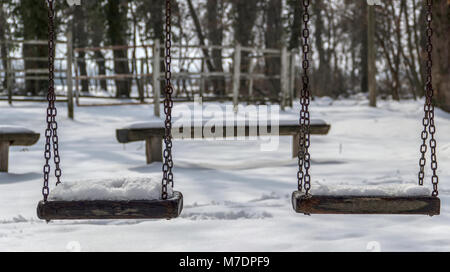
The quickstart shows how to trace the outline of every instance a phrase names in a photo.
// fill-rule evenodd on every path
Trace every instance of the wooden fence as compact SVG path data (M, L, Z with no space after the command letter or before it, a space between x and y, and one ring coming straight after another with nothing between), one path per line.
M161 54L163 47L157 39L152 45L124 46L112 46L81 48L73 48L72 39L72 32L67 32L66 41L58 41L58 45L65 45L66 56L54 59L60 63L60 68L65 62L65 69L56 69L55 71L62 81L65 79L67 83L67 90L65 98L58 96L58 101L67 102L69 119L74 117L74 105L83 106L80 102L80 98L84 97L80 89L80 81L85 80L103 80L136 79L145 81L144 87L147 97L151 99L155 105L154 112L155 116L160 116L161 90L160 82L164 80L164 70L161 64L163 60ZM240 80L247 80L248 94L250 98L254 96L254 81L264 79L279 80L281 89L279 100L282 109L292 104L295 94L296 51L288 51L286 47L279 49L270 49L247 47L238 45L232 46L200 45L173 45L174 50L188 49L210 51L216 49L228 52L222 56L222 60L228 60L232 62L229 71L212 72L202 68L200 71L174 71L171 76L175 79L200 79L200 95L202 96L204 89L205 81L212 78L221 78L229 80L231 86L227 91L226 97L221 99L231 98L236 112L240 99L239 92L241 87ZM77 59L75 53L83 52L87 53L98 51L105 52L117 50L135 50L138 48L145 49L145 57L135 58L133 59L141 62L140 73L137 68L128 74L80 75L78 64L82 61L97 61L87 54L85 60ZM15 101L37 101L33 98L14 99L11 82L12 78L27 80L48 80L48 69L27 70L23 69L13 69L11 61L24 61L28 60L41 61L48 61L47 58L34 58L12 57L8 56L6 70L0 70L0 74L8 75L7 100L11 103ZM255 67L253 60L250 64L247 71L242 71L242 55L244 51L249 58L258 59L265 59L269 54L280 59L280 72L276 75L268 75L254 71ZM186 55L181 55L171 58L177 61L189 61L200 62L204 68L206 59L205 55L198 56ZM12 41L8 43L23 44L47 44L47 41ZM104 57L100 61L127 61L134 60L127 58L121 59ZM149 83L152 87L152 96L149 95ZM36 74L29 77L30 72ZM151 55L146 51L151 50ZM137 103L143 103L142 99ZM18 76L17 73L24 73Z

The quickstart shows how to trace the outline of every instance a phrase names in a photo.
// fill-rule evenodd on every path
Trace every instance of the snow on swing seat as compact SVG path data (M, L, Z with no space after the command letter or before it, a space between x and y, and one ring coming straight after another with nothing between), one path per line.
M65 182L60 184L54 188L49 196L50 201L79 201L108 200L112 201L135 200L154 200L161 199L162 185L160 180L155 178L139 177L125 177L122 178L90 180L86 180L74 182ZM173 190L171 186L168 186L168 198L173 197Z
M440 213L440 198L431 195L431 191L428 187L411 184L366 185L359 186L349 185L338 185L331 187L319 184L318 186L312 186L311 195L307 196L302 192L298 191L294 191L292 195L292 204L294 209L297 213L312 214L408 214L437 215Z
M37 209L38 218L47 220L82 219L160 219L164 218L169 219L178 217L182 210L183 204L183 195L179 192L173 191L171 186L168 186L168 197L165 201L161 197L162 187L161 180L152 178L132 177L120 178L94 180L88 180L73 182L65 182L60 184L50 192L48 200L39 202Z
M323 184L312 185L311 193L317 195L331 195L342 196L346 195L361 196L404 196L402 197L411 196L430 196L431 192L430 188L416 184L411 184L399 183L401 184L371 185L355 185L341 184L332 186L328 186Z

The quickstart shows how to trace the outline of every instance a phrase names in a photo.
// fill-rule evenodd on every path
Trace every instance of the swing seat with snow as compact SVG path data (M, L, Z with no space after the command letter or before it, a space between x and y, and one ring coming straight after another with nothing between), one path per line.
M183 197L181 193L174 191L169 187L167 198L164 200L160 198L160 193L162 188L159 180L154 180L146 177L144 178L123 178L103 180L85 180L81 182L67 182L59 184L52 192L48 200L39 202L37 210L38 217L45 220L78 219L142 219L149 218L160 219L164 218L169 219L178 217L182 210L183 206Z
M52 220L73 220L96 219L170 219L178 217L182 211L183 203L183 195L179 192L174 192L173 197L165 200L116 200L118 201L108 200L78 201L43 201L39 202L37 210L38 218L49 221Z
M60 160L58 148L58 143L54 83L54 50L55 46L54 37L54 0L47 0L49 20L49 85L47 98L49 103L47 110L47 121L45 153L46 162L44 168L44 185L42 191L44 199L38 203L37 214L40 219L50 220L77 219L167 219L179 217L183 207L183 197L181 193L173 190L172 157L171 113L173 104L172 99L173 90L171 85L170 60L170 24L171 18L170 0L166 0L166 56L165 60L166 66L166 86L165 90L166 96L164 103L166 116L164 141L165 145L162 182L154 182L149 178L133 180L127 179L112 179L98 182L90 181L85 181L69 184L60 182L61 170L59 166ZM48 184L50 172L51 144L53 148L53 157L55 164L56 188L50 193Z
M390 194L344 194L314 194L310 194L311 184L311 177L309 172L310 164L310 155L309 151L310 141L310 116L309 112L310 96L308 71L309 65L308 55L310 47L308 43L309 33L308 23L310 17L308 11L309 1L303 1L303 20L304 24L303 37L303 60L302 64L303 72L303 87L301 91L301 109L300 116L301 130L299 142L300 149L298 153L299 164L298 179L298 190L292 193L292 205L295 212L309 215L314 214L401 214L440 215L440 200L438 196L438 186L437 165L434 114L434 107L432 103L433 91L431 71L432 65L432 1L427 1L427 47L427 66L426 99L424 107L425 115L423 119L422 144L420 149L421 153L419 177L419 185L422 186L424 178L425 155L428 147L426 142L430 134L431 163L433 192L429 194L414 195Z

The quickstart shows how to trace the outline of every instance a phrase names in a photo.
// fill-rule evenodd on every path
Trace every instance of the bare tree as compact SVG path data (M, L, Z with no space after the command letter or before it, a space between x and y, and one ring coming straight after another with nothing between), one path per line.
M211 45L222 45L224 34L224 28L222 18L224 11L224 0L207 0L207 27L208 39ZM215 71L219 72L223 72L222 55L222 49L213 49L211 54ZM216 95L222 96L225 95L225 78L218 78L213 80L214 91Z
M107 37L111 45L124 45L128 44L127 34L128 26L127 16L128 12L128 5L126 0L119 0L115 1L107 1L105 5L107 28ZM123 61L128 59L127 50L113 50L114 62L114 70L116 74L130 74L130 69L127 61ZM116 91L116 97L129 97L131 92L131 81L128 79L115 79Z
M281 49L283 42L284 44L283 37L282 10L282 1L276 0L269 0L266 4L266 23L265 40L265 44L266 48L270 48ZM270 76L274 76L279 74L281 69L281 59L272 55L266 57L265 61L266 67L266 75ZM280 80L271 78L269 81L271 86L270 91L273 97L277 97L281 89L280 84Z
M434 30L435 30L433 38L434 47L433 62L433 74L434 86L436 93L436 104L440 106L445 110L450 112L450 39L449 35L450 31L450 0L443 1L436 1L433 12L434 12Z

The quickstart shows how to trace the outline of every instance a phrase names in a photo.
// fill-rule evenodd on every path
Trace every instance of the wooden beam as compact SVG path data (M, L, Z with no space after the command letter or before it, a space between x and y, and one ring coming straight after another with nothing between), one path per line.
M119 201L55 201L39 202L37 209L37 214L38 218L46 220L70 220L93 219L171 219L179 216L183 207L183 195L179 192L174 192L174 196L166 200L141 200Z
M391 196L342 196L314 195L306 198L303 192L295 191L292 196L292 204L294 209L297 213L312 214L402 214L406 215L410 214L427 215L431 216L440 214L440 200L438 197L426 196L407 196L403 197Z
M9 142L1 141L0 142L0 172L8 172L8 168L9 152Z

